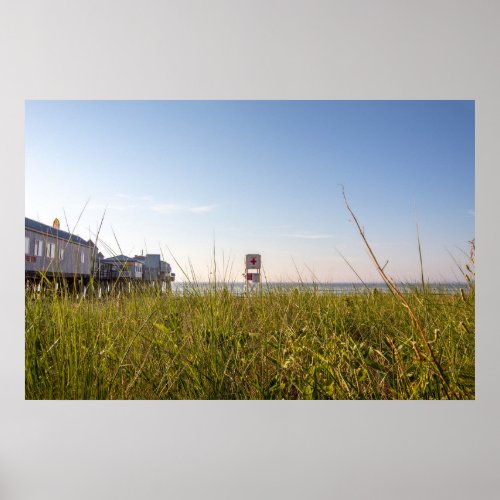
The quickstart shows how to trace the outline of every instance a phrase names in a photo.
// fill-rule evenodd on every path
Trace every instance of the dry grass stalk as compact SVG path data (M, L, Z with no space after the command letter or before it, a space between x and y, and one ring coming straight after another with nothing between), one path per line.
M439 377L447 389L449 389L449 384L446 376L432 349L426 334L422 325L415 313L404 296L391 279L387 275L384 271L384 267L381 266L365 236L364 231L358 221L347 200L343 186L342 188L342 193L346 207L353 219L355 225L379 274L393 295L395 295L406 309L414 322L422 338L428 352L434 364L438 371Z

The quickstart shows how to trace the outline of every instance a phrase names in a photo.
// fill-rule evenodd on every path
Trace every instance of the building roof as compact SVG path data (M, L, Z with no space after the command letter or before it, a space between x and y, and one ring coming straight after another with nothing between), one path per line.
M102 262L107 263L117 263L140 262L139 260L134 258L128 257L124 255L119 255L117 256L113 256L102 260Z
M25 217L25 228L40 232L44 234L82 245L87 246L91 246L90 242L76 235L53 227L34 220L29 218Z

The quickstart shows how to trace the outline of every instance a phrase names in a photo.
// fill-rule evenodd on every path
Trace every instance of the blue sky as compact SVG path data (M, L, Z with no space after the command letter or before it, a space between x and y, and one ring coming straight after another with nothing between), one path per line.
M192 267L201 281L208 279L215 253L218 269L226 268L226 278L240 280L245 253L261 253L267 280L293 280L348 281L358 280L337 252L341 252L366 281L380 281L345 208L340 185L344 186L350 203L381 262L390 261L386 269L393 278L412 282L420 277L415 223L419 222L425 276L431 281L456 280L458 273L450 253L460 260L474 234L474 101L26 101L25 215L50 225L55 216L73 229L86 202L90 200L74 232L85 238L93 237L106 207L100 248L130 255L162 252L182 280L182 272L173 261L172 253L183 268Z

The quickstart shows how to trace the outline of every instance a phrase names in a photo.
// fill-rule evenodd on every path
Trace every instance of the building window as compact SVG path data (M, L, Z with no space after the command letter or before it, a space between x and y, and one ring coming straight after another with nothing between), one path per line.
M43 241L35 239L34 246L34 255L37 256L41 257L43 254Z
M49 258L54 258L55 256L55 243L52 243L48 242L46 246L46 256Z
M60 248L59 251L59 260L63 260L64 256L64 248Z
M29 237L25 237L25 255L29 255L30 243L30 239Z
M85 256L83 250L80 255L81 257L81 263L83 264L85 261Z

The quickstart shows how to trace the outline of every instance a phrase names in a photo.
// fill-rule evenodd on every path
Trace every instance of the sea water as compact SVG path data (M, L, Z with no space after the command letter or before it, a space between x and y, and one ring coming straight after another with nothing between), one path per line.
M362 293L371 293L375 290L382 292L389 292L388 286L384 283L322 283L318 282L314 283L296 282L264 282L262 285L262 291L290 291L294 290L305 291L315 291L321 293L343 294ZM171 290L175 293L181 293L195 290L200 292L214 290L221 290L225 289L229 292L238 295L245 293L246 289L245 283L209 283L205 282L199 283L173 282ZM426 288L433 293L441 293L445 294L458 293L461 288L466 290L469 286L465 283L427 283ZM395 283L400 291L409 292L416 290L420 290L422 287L421 283ZM254 291L259 289L255 286Z

